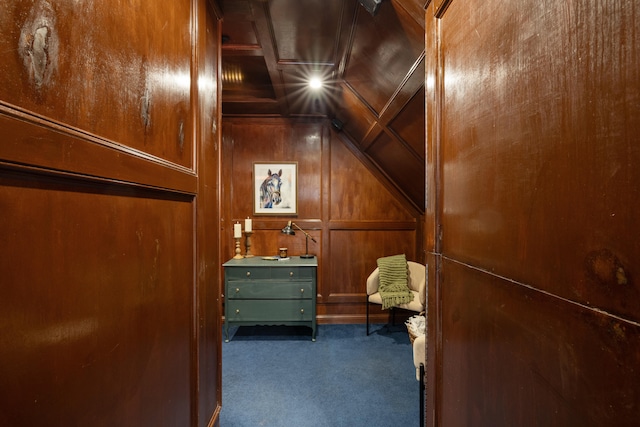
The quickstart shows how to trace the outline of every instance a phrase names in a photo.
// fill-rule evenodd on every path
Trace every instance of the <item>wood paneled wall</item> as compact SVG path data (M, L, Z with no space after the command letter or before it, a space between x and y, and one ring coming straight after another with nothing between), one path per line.
M0 426L216 426L220 403L220 301L214 284L219 275L217 194L219 101L217 72L219 23L214 7L201 0L162 4L134 0L127 2L92 1L7 1L0 3L0 133L0 411Z
M426 16L427 157L428 205L426 235L429 269L428 426L633 426L640 420L640 286L638 282L640 185L639 109L640 95L640 10L634 1L604 2L584 0L568 2L454 0L429 4Z
M421 214L412 210L411 203L392 191L384 177L375 175L375 171L349 142L332 129L326 120L307 120L224 118L223 124L222 196L223 204L222 227L222 260L229 259L234 255L233 224L248 217L253 218L252 253L256 255L276 255L279 247L289 247L289 254L298 255L305 251L305 239L302 233L291 236L281 234L281 230L291 219L316 239L317 243L309 242L309 252L317 254L319 263L317 321L327 323L359 323L364 321L365 282L380 256L405 253L409 259L423 261ZM261 216L253 214L252 166L254 162L290 162L298 162L298 214L294 216ZM376 317L383 322L387 313L376 312Z

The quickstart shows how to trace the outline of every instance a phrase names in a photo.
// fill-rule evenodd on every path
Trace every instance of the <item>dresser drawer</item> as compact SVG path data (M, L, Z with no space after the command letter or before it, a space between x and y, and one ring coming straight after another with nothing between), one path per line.
M278 324L278 322L303 321L311 321L313 318L313 300L232 300L227 302L227 320L235 322L266 322L270 324Z
M270 279L271 275L270 268L252 267L235 267L233 268L225 268L225 275L228 281L240 280L261 280Z
M307 282L284 282L268 281L258 282L236 281L229 284L225 296L226 299L309 299L313 297L313 286L311 281Z
M302 279L306 279L311 280L315 275L315 269L308 268L290 267L272 267L271 270L271 278L276 279L287 279L291 280Z
M311 280L315 275L315 269L309 268L283 266L281 267L252 267L240 268L236 267L232 268L226 268L225 271L226 278L231 281L238 280L254 280L277 279L287 279L291 280L302 279L307 279Z

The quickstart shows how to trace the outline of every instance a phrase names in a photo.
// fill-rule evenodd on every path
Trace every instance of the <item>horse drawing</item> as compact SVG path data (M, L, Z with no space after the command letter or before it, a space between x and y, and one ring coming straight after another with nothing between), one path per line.
M268 176L263 182L260 187L260 208L272 208L280 203L282 200L280 191L282 183L281 179L282 169L280 169L278 173L273 173L269 168L268 172Z

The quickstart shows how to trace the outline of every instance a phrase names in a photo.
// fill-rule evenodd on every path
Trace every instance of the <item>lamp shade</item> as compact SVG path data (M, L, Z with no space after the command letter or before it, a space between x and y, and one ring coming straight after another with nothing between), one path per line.
M288 223L281 231L283 234L294 235L295 235L295 231L292 227L292 223L290 220Z
M313 242L317 241L305 231L296 224L289 220L288 224L280 231L284 234L291 235L296 235L295 231L293 227L297 228L304 233L305 237L305 250L306 248L305 254L300 255L300 258L312 258L316 256L308 253L308 242L310 238Z

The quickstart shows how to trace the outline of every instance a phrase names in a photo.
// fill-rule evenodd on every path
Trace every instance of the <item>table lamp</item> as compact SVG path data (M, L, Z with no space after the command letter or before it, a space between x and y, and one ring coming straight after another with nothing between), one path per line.
M308 243L309 239L316 243L318 242L305 231L292 221L287 222L289 223L280 231L284 234L292 235L296 234L293 227L295 227L305 234L306 238L306 250L305 254L300 255L300 258L307 259L316 257L314 256L316 255L308 253Z

